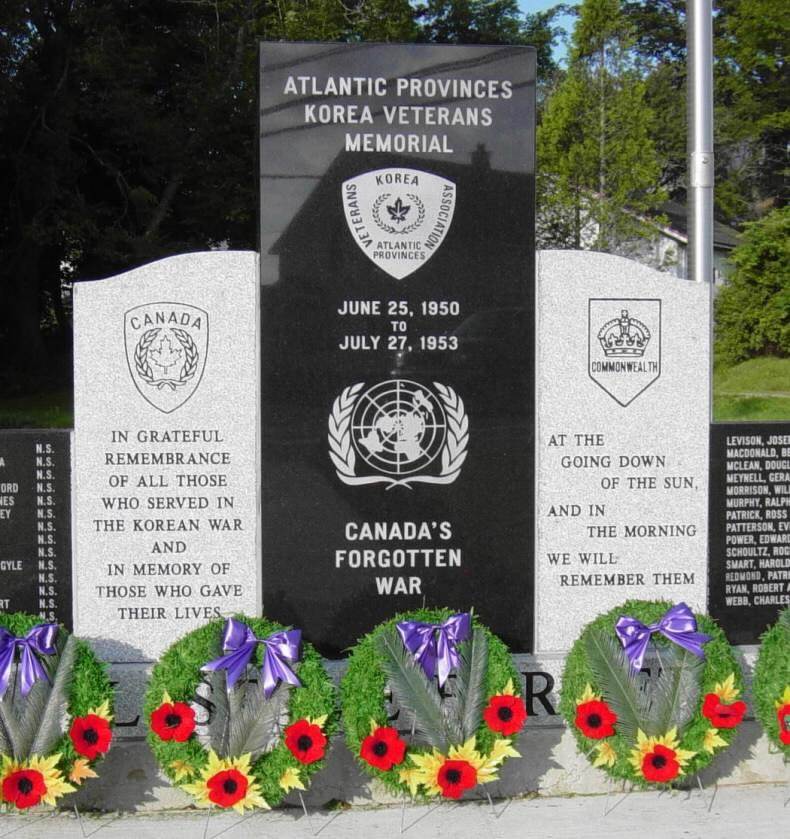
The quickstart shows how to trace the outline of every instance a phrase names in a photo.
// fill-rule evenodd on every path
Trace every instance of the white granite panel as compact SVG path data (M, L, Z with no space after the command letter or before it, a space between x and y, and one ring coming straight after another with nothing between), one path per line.
M686 601L693 609L706 610L709 416L709 286L681 280L620 257L591 252L543 251L538 258L537 457L536 650L566 651L588 621L628 598Z
M74 299L75 444L74 449L74 562L75 630L109 660L133 662L154 659L176 638L214 617L240 612L260 612L259 511L259 364L258 265L256 253L219 251L171 257L106 280L75 285Z

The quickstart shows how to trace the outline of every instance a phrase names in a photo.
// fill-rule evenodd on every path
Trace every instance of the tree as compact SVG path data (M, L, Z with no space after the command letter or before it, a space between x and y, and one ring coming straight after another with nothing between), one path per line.
M736 222L755 217L786 200L786 181L788 170L787 140L790 129L790 75L786 63L787 45L790 41L790 22L786 5L770 0L718 0L719 12L716 19L716 63L715 67L717 146L717 202L722 213Z
M474 44L518 44L521 38L521 16L516 0L428 0L426 5L418 8L418 17L422 22L421 29L424 40L439 43Z
M406 0L369 0L379 11L380 23L374 24L335 0L287 0L256 2L245 0L15 0L0 9L0 179L4 185L0 229L0 350L9 380L30 384L31 378L69 374L70 333L68 303L70 280L105 276L169 254L225 243L232 247L256 247L255 133L258 41L268 38L335 40L356 38L356 25L375 36L402 34L385 13L388 6L402 13ZM63 359L59 369L51 359ZM413 21L407 28L416 37Z
M574 32L567 75L549 99L538 134L539 237L544 245L577 248L589 246L601 250L622 250L631 238L647 232L641 216L656 207L665 196L659 185L659 166L651 135L653 116L645 101L645 87L629 54L632 38L618 0L584 0Z
M758 221L746 224L741 241L732 253L731 260L736 270L717 296L715 311L716 327L715 347L717 360L726 364L733 364L758 355L790 356L790 206L774 210Z
M557 66L553 58L552 49L560 31L552 23L563 7L559 5L543 12L521 13L517 0L427 0L427 4L416 7L415 17L420 23L420 40L436 43L461 44L492 44L527 45L535 47L537 54L537 74L542 83L557 71Z
M653 113L661 116L653 121L651 133L660 169L660 184L675 197L685 201L687 166L686 36L686 0L642 0L623 3L623 13L633 34L632 50L635 64L645 82L645 101Z
M783 5L772 0L716 0L714 7L714 146L716 165L716 216L732 226L757 217L782 201L787 169L787 133L790 126L790 83L786 63L786 45L790 39L790 22ZM679 200L686 197L686 57L685 0L644 0L624 3L624 10L636 35L634 51L646 77L648 104L663 117L656 125L655 140L663 173L662 182Z

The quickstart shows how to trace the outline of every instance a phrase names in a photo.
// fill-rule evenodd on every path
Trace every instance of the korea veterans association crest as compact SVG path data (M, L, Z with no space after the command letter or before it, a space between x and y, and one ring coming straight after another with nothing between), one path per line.
M138 391L148 403L164 413L171 413L183 405L193 394L201 381L205 365L208 346L208 314L203 310L187 304L160 302L138 306L125 313L124 330L127 363L133 381Z
M590 378L622 406L627 406L659 378L661 371L661 299L589 299L588 371Z
M407 277L427 262L442 245L452 222L456 200L456 188L454 183L431 173L407 168L387 168L361 174L344 182L341 188L346 221L356 244L377 266L397 280Z
M435 382L431 388L413 381L397 378L368 386L361 382L344 389L334 402L328 425L329 454L339 479L348 486L385 483L388 489L398 486L410 487L413 483L450 484L456 480L467 455L469 424L462 399L452 388Z

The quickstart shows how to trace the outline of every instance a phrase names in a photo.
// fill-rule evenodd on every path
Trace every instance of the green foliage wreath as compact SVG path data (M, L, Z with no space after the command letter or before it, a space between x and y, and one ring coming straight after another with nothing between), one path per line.
M756 715L772 742L783 750L785 757L790 756L790 606L781 613L778 621L763 634L755 668L752 690L755 706Z
M441 690L436 676L429 678L404 645L395 625L402 621L415 621L440 625L455 614L449 609L423 609L398 615L376 627L353 648L341 687L341 701L347 745L362 768L394 792L423 797L440 795L455 799L478 784L496 780L499 766L510 756L519 756L512 744L527 715L518 690L519 677L505 645L472 615L470 637L457 645L461 663Z
M669 785L708 766L716 753L730 745L747 708L738 698L743 689L743 679L736 657L721 628L707 615L695 614L698 631L712 637L703 646L704 658L700 658L657 632L652 634L645 666L650 665L650 649L659 656L650 679L641 674L633 675L614 627L621 615L635 618L647 626L660 620L674 605L668 602L633 600L602 615L587 625L573 645L565 664L559 709L575 736L581 753L614 778L627 780L639 787Z
M9 679L4 695L0 699L0 799L5 807L23 809L43 803L54 805L61 796L73 792L85 779L96 776L94 766L109 749L112 736L113 691L103 665L87 645L56 624L48 624L36 616L23 613L0 614L0 645L6 650ZM46 625L52 628L33 654L43 669L46 677L36 679L28 691L24 692L20 658L24 653L12 639L30 639Z
M268 699L259 681L265 647L257 645L243 677L229 690L226 671L202 672L201 667L223 654L222 641L225 622L219 619L189 633L168 648L154 668L143 708L149 728L148 741L161 767L170 779L194 797L198 806L231 807L237 811L276 806L291 789L304 789L309 778L323 766L329 739L337 727L335 688L313 646L303 642L299 659L290 666L302 686L292 686L281 680ZM239 615L234 618L244 623L261 640L286 628L265 618L252 618Z

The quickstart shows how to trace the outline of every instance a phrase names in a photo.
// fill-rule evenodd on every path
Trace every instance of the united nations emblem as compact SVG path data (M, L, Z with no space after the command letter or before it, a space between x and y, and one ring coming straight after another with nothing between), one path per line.
M456 187L452 182L433 174L418 170L403 168L390 168L367 172L342 183L342 201L349 230L358 247L379 267L396 279L402 279L420 268L441 246L451 225L456 201Z
M334 402L329 421L329 453L341 481L349 485L387 483L389 488L417 483L449 484L455 481L466 458L469 433L469 424L462 400L452 388L438 383L433 383L433 390L413 381L396 379L378 383L366 389L363 382L346 388Z
M164 413L172 413L189 399L198 387L204 371L208 344L208 313L194 306L178 303L160 302L138 306L125 313L124 330L127 363L133 381L138 391L148 403Z

